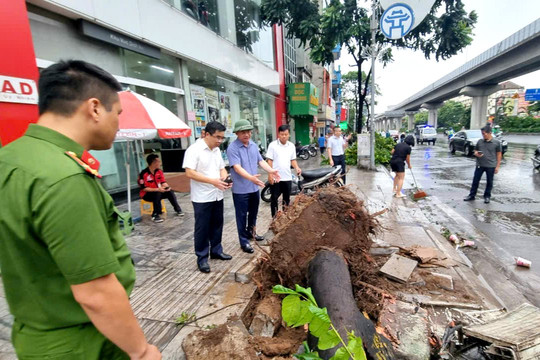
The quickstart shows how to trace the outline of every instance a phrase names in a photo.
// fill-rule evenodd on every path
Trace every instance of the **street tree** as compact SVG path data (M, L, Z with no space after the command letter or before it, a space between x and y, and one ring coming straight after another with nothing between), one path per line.
M286 26L288 37L300 39L300 45L309 47L311 60L319 64L328 64L334 61L332 50L340 43L351 54L355 62L358 82L365 85L358 88L359 103L363 104L368 93L371 69L362 80L362 67L370 58L371 48L376 51L379 59L384 65L393 60L392 48L404 48L422 51L427 60L433 57L438 61L446 59L456 54L472 42L472 30L478 18L474 11L467 13L464 8L463 0L436 0L431 10L423 21L404 38L397 40L389 40L378 31L375 45L371 43L369 3L355 0L325 0L326 7L320 9L317 0L262 0L261 11L264 22L272 25L277 24ZM358 132L362 130L361 111L356 112Z
M414 115L415 121L414 119L414 124L416 125L427 124L428 122L428 112L426 111L420 111Z
M466 114L466 107L462 103L450 100L444 103L438 110L438 126L446 128L460 129L466 122L467 115Z

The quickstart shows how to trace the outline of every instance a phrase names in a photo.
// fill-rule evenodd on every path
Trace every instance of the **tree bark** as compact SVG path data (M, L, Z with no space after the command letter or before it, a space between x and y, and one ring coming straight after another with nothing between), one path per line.
M354 331L355 335L362 338L368 359L381 359L390 360L395 358L390 341L377 333L372 322L364 316L358 308L353 295L351 282L348 267L342 256L333 251L321 250L310 262L308 271L309 285L320 308L326 307L333 324L346 342L348 332ZM341 345L334 348L322 351L319 350L319 355L324 359L329 359ZM309 337L310 348L316 348L317 338Z

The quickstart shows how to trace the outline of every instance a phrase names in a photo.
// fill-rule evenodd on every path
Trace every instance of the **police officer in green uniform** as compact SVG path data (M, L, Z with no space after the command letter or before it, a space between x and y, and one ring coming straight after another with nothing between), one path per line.
M40 116L37 124L31 124L23 137L0 149L0 196L4 204L0 209L0 263L5 291L10 310L14 317L12 340L19 359L89 360L94 359L160 359L161 355L155 346L148 344L131 308L128 297L134 285L135 273L129 250L119 230L118 213L111 198L99 183L98 162L86 151L110 149L115 138L121 106L117 92L122 87L110 74L95 66L82 61L68 61L55 64L42 71L39 82L39 106Z

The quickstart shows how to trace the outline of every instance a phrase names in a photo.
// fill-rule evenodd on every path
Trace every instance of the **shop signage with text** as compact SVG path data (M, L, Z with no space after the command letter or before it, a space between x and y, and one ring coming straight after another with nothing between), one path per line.
M31 104L38 104L38 96L37 87L34 80L0 75L0 102L20 103Z
M303 83L292 83L288 85L287 94L289 98L288 110L290 115L317 115L319 102L318 90L317 87L310 83L307 82Z

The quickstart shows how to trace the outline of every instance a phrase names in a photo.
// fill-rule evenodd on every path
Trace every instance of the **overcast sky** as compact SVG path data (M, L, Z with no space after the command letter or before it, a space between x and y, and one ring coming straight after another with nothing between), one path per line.
M380 88L382 95L377 98L376 113L386 111L389 106L397 104L421 90L527 25L531 23L540 17L540 0L464 0L466 12L474 10L478 13L478 20L475 28L473 42L460 53L445 61L426 60L421 52L415 52L411 50L393 50L394 62L383 68L381 63L377 63L375 71L376 81ZM511 80L528 88L540 88L540 70ZM342 56L336 63L341 66L343 74L357 69L351 66L354 62L346 50L342 50ZM363 70L367 73L369 69L369 63L364 63Z

